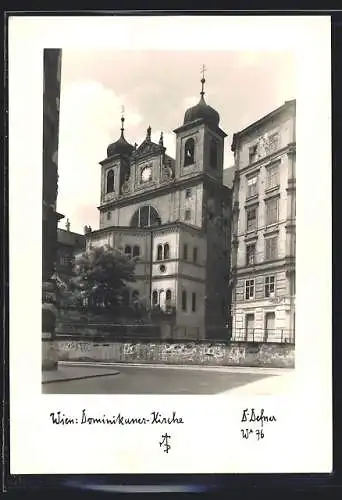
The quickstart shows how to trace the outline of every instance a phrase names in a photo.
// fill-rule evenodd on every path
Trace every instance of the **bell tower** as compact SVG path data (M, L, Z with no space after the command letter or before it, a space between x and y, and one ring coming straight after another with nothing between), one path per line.
M222 183L223 161L225 132L219 128L220 117L218 112L206 103L204 96L205 95L204 86L205 82L204 73L206 69L203 65L202 73L200 99L198 104L188 109L185 113L183 125L174 130L176 134L176 179L186 178L200 174L206 174L212 178Z
M102 227L101 219L101 215L107 208L107 204L121 196L125 191L129 182L131 166L131 157L135 147L127 142L124 136L124 124L125 120L122 109L121 124L121 133L120 137L117 141L110 144L107 149L107 157L100 162L101 168L101 194L99 211L100 209L100 227Z

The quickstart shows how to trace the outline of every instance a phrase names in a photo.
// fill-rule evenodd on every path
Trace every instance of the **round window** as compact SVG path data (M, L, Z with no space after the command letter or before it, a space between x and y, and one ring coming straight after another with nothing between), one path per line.
M166 270L166 266L163 264L161 264L160 266L160 270L163 274Z

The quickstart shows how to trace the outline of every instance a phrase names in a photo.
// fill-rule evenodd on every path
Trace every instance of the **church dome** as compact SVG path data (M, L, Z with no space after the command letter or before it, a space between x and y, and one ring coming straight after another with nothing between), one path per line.
M185 112L184 119L184 125L192 122L199 119L203 119L206 124L216 127L219 125L220 117L219 113L213 108L206 103L204 99L204 93L203 86L205 82L204 77L201 81L202 85L201 97L198 104L190 108Z
M121 119L122 123L121 134L120 138L115 142L110 144L107 149L107 157L110 157L117 154L128 156L131 154L134 149L134 146L133 146L127 142L124 136L124 118L122 117Z

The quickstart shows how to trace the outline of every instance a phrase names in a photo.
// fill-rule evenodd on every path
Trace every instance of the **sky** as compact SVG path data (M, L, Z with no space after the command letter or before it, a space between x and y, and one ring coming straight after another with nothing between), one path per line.
M233 134L281 105L287 100L295 99L295 61L292 52L266 51L255 52L227 51L154 51L76 50L64 49L62 53L62 70L60 111L58 211L65 216L58 226L64 228L66 219L70 219L71 231L83 233L83 225L90 225L94 230L99 227L100 174L101 170L99 162L105 158L107 146L120 137L121 111L124 106L125 126L125 137L131 144L140 143L144 140L148 126L152 127L152 140L158 141L162 130L164 135L164 143L170 156L175 157L175 135L172 131L182 124L186 109L199 101L201 86L201 67L205 64L205 101L220 113L220 126L228 135L225 141L224 169L233 165L233 156L230 149Z

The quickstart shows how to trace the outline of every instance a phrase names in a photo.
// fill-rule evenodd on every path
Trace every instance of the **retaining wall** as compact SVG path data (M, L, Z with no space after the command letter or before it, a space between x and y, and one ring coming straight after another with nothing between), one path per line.
M245 342L232 342L228 344L212 343L197 343L193 342L185 343L139 343L106 341L68 340L55 340L59 360L70 361L95 361L108 362L166 364L185 365L236 366L294 368L294 358L295 346L291 344L267 343L252 344Z

